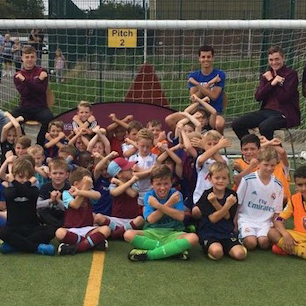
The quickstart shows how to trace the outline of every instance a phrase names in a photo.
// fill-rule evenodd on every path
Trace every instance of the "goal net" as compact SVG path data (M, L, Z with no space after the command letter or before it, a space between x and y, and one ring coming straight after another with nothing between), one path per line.
M75 107L80 100L87 100L91 102L102 102L142 100L146 102L167 105L176 110L183 110L189 103L189 93L187 87L187 76L189 72L199 69L198 56L198 48L202 45L212 45L215 50L215 67L224 70L226 74L226 85L225 89L229 102L224 112L227 122L249 111L258 109L259 105L253 97L260 77L267 67L267 49L272 45L280 45L284 50L287 64L298 71L300 79L305 65L306 45L306 21L296 20L217 20L209 21L187 20L73 20L0 20L0 34L10 33L12 41L18 39L23 46L29 44L29 35L33 29L40 29L38 34L41 38L40 51L41 65L47 68L50 74L50 84L55 96L54 114L58 114ZM18 94L14 88L12 74L16 70L14 65L6 72L4 65L2 71L2 81L0 85L0 100L2 109L11 109L18 101ZM65 63L61 76L56 73L57 67L56 54L61 52ZM301 108L303 121L300 129L305 129L305 104L301 98Z

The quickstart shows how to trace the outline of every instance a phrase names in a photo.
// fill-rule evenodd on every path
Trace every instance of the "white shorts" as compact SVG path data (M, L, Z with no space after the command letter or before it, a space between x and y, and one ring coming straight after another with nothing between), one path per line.
M116 226L120 227L124 226L129 223L133 220L135 219L126 219L122 218L112 217L107 216L108 219L112 222L116 224Z
M267 237L267 235L271 227L271 225L269 224L264 224L261 226L252 224L245 222L241 222L239 225L239 238L240 236L243 240L246 237L250 236L261 237Z
M76 234L82 237L87 237L85 236L93 230L97 228L96 226L85 226L87 227L73 228L68 228L67 230Z

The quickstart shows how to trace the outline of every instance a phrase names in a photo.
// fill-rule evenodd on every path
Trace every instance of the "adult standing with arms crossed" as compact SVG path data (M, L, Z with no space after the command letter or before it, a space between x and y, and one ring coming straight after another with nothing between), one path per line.
M248 128L250 129L258 127L260 134L264 136L269 140L273 139L273 134L276 129L287 128L298 126L300 122L299 94L298 89L298 76L296 71L286 66L285 63L284 53L280 47L275 46L268 49L268 60L269 68L262 76L258 87L255 94L255 99L260 102L262 102L260 110L250 113L244 115L235 119L232 124L232 128L240 140L244 135L249 134Z
M23 116L25 121L30 120L34 120L41 123L41 127L37 139L37 143L44 146L45 134L47 132L49 123L54 117L48 106L47 101L48 79L48 75L46 69L36 66L37 57L35 48L31 47L25 47L22 54L23 68L20 72L17 72L14 77L14 83L21 96L20 99L20 105L12 111L14 117Z

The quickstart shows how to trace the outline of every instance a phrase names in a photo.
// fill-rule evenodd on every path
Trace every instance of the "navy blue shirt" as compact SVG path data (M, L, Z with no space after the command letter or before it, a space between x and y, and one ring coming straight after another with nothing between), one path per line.
M208 200L207 198L210 193L213 192L213 188L210 188L203 193L200 199L197 204L202 213L202 217L199 221L198 228L198 233L200 240L204 240L210 238L223 239L227 239L235 236L234 231L234 224L233 220L236 214L237 209L238 205L238 201L229 209L230 216L229 220L224 218L215 223L213 223L209 220L208 216L214 213L216 210ZM223 206L225 203L228 196L232 194L237 198L236 192L226 187L224 197L221 199L218 198L218 202Z
M94 213L100 213L104 215L111 216L112 208L112 200L109 189L110 183L110 179L101 175L94 183L94 190L98 191L102 194L101 195L100 199L94 204L92 208Z

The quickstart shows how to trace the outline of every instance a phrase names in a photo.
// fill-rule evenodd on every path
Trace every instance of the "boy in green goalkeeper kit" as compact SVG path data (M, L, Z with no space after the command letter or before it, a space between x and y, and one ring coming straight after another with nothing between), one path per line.
M144 217L146 221L144 230L127 230L124 235L125 240L131 243L135 248L129 253L128 258L132 261L139 261L154 260L178 255L182 259L188 259L188 254L187 250L198 243L198 238L196 234L183 232L184 206L181 193L172 188L172 174L168 167L164 165L160 165L153 168L151 174L151 181L153 189L146 193L144 197Z

